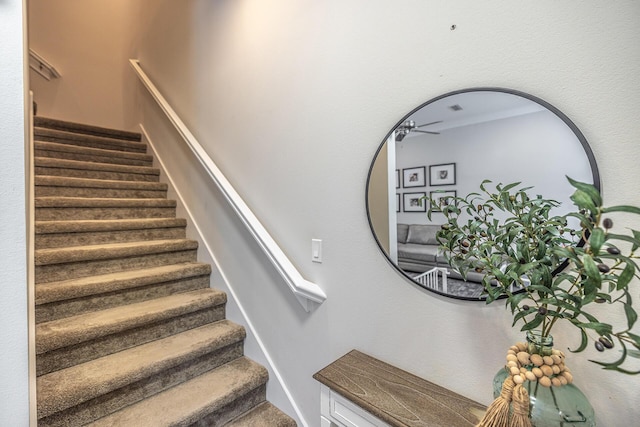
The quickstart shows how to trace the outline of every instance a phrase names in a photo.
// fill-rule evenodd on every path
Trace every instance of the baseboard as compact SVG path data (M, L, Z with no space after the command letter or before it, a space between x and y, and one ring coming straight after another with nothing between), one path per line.
M224 272L220 267L211 247L205 238L196 220L189 209L179 189L176 185L162 158L157 151L143 124L139 124L142 137L142 142L146 142L151 149L155 160L157 160L161 172L167 179L170 191L176 195L178 209L184 211L188 224L188 228L192 227L195 233L194 239L198 241L200 248L204 248L204 255L210 259L201 261L211 263L213 268L211 283L221 283L216 287L228 292L228 300L227 304L231 303L235 305L243 319L229 319L243 325L247 330L247 337L245 341L245 348L247 341L253 341L253 348L259 348L262 354L246 354L257 362L262 364L268 369L270 380L267 385L267 394L274 394L273 387L278 387L283 395L286 396L287 402L295 413L295 416L289 413L302 427L309 427L279 371L252 323L234 289ZM274 405L279 406L277 401L273 401ZM278 384L272 384L273 379ZM286 408L279 407L287 412ZM199 164L193 167L199 167Z

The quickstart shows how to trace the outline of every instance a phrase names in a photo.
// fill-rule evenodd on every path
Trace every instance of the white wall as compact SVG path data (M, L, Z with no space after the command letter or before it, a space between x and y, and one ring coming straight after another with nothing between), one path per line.
M472 192L480 193L479 184L489 178L494 184L522 182L522 186L533 186L530 195L538 194L562 203L563 209L553 210L557 214L565 213L574 206L570 198L574 190L565 176L584 182L594 182L588 157L579 140L557 116L548 110L534 113L445 130L439 135L428 135L406 138L396 145L397 169L426 166L427 186L397 189L398 193L426 192L428 197L431 192L440 190L457 192L457 196L463 197ZM429 180L429 165L456 163L456 184L434 187ZM401 212L397 220L402 223L428 223L425 213ZM444 222L443 214L433 214L432 221L439 224Z
M0 138L3 147L0 159L0 195L2 202L0 213L0 268L2 284L0 288L0 373L0 425L27 426L29 421L29 404L27 298L25 224L25 129L26 125L25 110L25 88L27 84L23 64L24 39L23 28L23 0L0 1L0 77L0 109L2 116L0 123Z
M55 1L39 0L30 0L29 11L29 46L47 60L61 73L62 77L48 81L31 70L31 85L38 108L38 115L72 121L127 130L136 128L139 121L138 114L134 104L135 79L130 70L128 59L136 55L135 50L137 43L137 3L126 0L59 0Z
M592 145L603 176L604 194L609 203L640 203L637 190L640 175L636 163L640 150L636 113L640 107L638 24L640 9L637 2L619 0L605 3L551 0L513 4L497 1L326 1L150 1L148 28L139 55L143 66L249 204L309 280L320 283L329 299L312 314L304 313L244 230L228 213L217 196L202 201L209 216L211 242L222 267L240 296L310 424L318 425L319 388L311 374L354 347L484 403L490 402L491 377L502 362L507 347L523 335L513 328L502 304L487 305L441 298L408 283L389 267L369 232L364 203L365 181L372 155L389 129L408 111L428 99L451 90L481 86L498 86L521 90L543 98L573 118ZM590 396L598 414L599 425L630 425L640 416L636 378L603 371L586 360L595 356L591 351L569 357L576 381ZM555 336L559 347L575 346L579 338L573 330L558 328ZM310 238L323 238L324 263L314 264L310 261ZM194 195L210 190L191 188Z

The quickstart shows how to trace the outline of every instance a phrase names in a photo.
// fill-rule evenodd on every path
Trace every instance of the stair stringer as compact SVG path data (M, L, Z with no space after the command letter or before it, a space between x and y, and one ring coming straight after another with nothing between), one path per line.
M152 152L154 167L160 168L160 181L168 184L167 198L177 200L176 217L186 218L187 222L186 232L187 238L198 241L197 259L212 266L210 281L211 287L227 292L228 297L226 305L226 318L245 327L246 331L246 337L244 343L244 352L247 357L265 366L269 374L270 381L267 382L267 400L273 404L295 420L298 425L306 427L310 425L304 418L297 404L264 344L248 316L233 287L224 272L220 267L211 247L188 206L181 192L143 124L139 123L140 131L142 135L142 142L147 143Z

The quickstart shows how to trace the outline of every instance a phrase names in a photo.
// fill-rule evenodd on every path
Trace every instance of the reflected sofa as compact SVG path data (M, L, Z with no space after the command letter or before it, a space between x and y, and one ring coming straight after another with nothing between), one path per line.
M407 224L397 223L397 244L398 264L399 268L407 272L422 273L427 271L437 266L442 267L448 267L448 263L446 258L439 246L436 236L437 231L442 227L438 224ZM484 275L470 270L467 274L467 281L481 282ZM449 269L450 273L449 277L462 280L462 276L455 270Z

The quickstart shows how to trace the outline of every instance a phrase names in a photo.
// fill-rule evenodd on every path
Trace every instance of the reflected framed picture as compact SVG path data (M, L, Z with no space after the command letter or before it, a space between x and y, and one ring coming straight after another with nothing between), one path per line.
M435 205L432 210L434 212L442 212L442 207L449 204L451 198L456 198L457 194L455 190L449 191L430 191L430 198L434 203Z
M400 188L400 173L399 169L396 169L395 172L395 181L396 185L395 188L398 189Z
M430 181L430 185L433 186L456 185L456 163L446 163L448 164L429 165Z
M421 167L407 168L402 170L403 172L403 188L418 187L422 187L426 186L426 166Z
M403 193L403 208L404 212L426 212L426 206L427 202L423 199L426 197L426 192L417 192L413 193Z
M400 194L396 194L396 212L398 213L400 212L401 204L401 199Z

